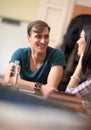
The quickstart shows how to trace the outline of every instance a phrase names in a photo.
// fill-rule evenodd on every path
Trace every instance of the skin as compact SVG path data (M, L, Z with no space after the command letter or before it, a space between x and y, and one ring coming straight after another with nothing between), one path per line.
M29 35L27 36L29 43L31 47L30 65L30 67L33 72L37 70L43 62L46 56L46 50L48 46L49 42L49 32L47 27L45 28L44 29L41 33L36 33L36 30L33 26L30 37ZM63 72L63 66L57 65L55 66L53 66L50 71L47 79L47 84L43 85L42 84L41 90L40 90L43 96L43 98L47 98L47 97L51 92L56 91L57 91L57 88L62 78ZM33 91L34 89L35 82L27 81L20 78L18 78L17 85L17 87L24 89L30 90ZM10 63L5 74L4 80L4 84L8 84L8 82L12 85L14 85L15 81L15 77L9 78L11 67L13 63Z
M86 47L85 37L85 33L83 29L81 33L80 32L80 37L78 41L77 40L78 48L78 56L82 56L80 55L83 54Z
M30 65L32 71L36 71L38 69L45 58L46 54L46 50L48 46L49 42L49 33L47 28L45 28L42 33L38 34L33 31L32 31L31 36L28 36L28 40L31 47L32 52L31 50L32 54L31 52L30 62L31 60ZM32 30L36 30L34 28Z

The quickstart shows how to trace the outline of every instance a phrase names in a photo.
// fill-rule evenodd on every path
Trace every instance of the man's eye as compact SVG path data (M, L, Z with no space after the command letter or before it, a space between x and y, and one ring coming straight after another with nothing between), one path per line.
M47 39L49 38L49 35L45 35L44 38Z
M38 39L42 37L39 35L34 36Z
M49 38L49 35L40 36L42 35L36 35L35 38L40 39L42 38L47 39Z

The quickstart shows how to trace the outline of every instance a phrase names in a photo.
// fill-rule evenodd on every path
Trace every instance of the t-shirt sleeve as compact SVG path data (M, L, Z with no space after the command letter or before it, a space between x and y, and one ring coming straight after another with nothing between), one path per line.
M51 66L60 65L61 65L65 68L66 68L66 64L64 52L60 50L56 50L54 54L52 55L51 60Z
M9 62L15 62L15 60L21 61L21 49L17 49L12 55L11 58Z

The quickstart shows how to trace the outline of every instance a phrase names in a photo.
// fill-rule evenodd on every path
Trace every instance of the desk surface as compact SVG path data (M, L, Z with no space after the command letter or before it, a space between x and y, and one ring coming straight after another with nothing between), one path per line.
M80 129L85 130L91 128L87 122L89 121L87 116L84 115L84 114L71 111L69 108L61 104L60 106L52 102L44 100L41 98L32 94L29 95L21 92L14 88L7 87L3 86L0 86L0 129L6 130L21 130L19 129L26 130L48 130L60 130L61 127L62 129L63 130L82 130Z

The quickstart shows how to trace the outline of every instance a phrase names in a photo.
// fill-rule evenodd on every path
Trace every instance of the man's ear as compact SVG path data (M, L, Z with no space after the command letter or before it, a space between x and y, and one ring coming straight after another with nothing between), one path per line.
M30 37L31 36L27 35L27 38L30 43Z

